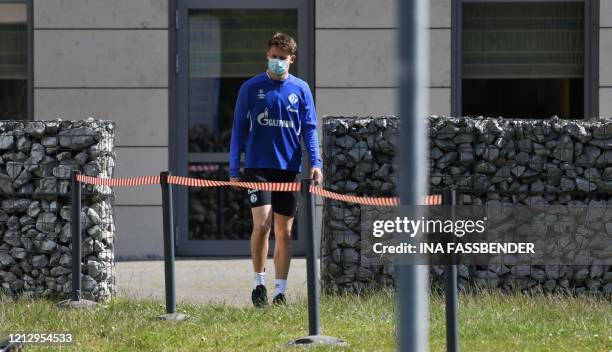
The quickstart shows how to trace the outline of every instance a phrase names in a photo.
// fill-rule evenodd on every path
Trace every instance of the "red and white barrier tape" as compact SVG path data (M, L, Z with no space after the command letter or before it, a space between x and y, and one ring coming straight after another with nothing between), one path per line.
M296 182L290 183L255 182L219 181L194 178L180 176L168 175L168 183L192 187L210 187L231 186L268 191L283 191L292 192L301 190L301 184Z
M443 203L442 195L440 194L435 194L433 195L429 195L425 196L424 204L427 205L442 205Z
M267 191L277 191L296 192L301 190L301 183L297 182L283 183L261 182L223 181L202 179L180 176L168 175L168 183L173 184L191 187L217 187L230 186ZM395 197L370 197L350 195L346 195L327 190L315 185L311 185L309 191L322 197L341 201L365 205L380 206L386 206L390 207L399 205L399 198ZM81 175L76 176L78 182L95 185L116 186L132 186L160 184L160 176L149 176L122 178L101 178ZM424 205L442 205L442 196L438 194L430 195L424 197Z
M310 192L321 196L322 197L347 202L365 205L382 206L399 206L400 202L398 197L369 197L349 195L345 195L330 191L314 185L310 185ZM442 205L442 195L435 194L437 195L428 195L424 197L424 205Z
M95 185L114 186L130 186L147 185L160 184L160 176L143 176L139 177L117 178L103 178L81 175L77 175L76 178L78 182Z
M336 200L341 201L365 205L386 206L399 206L399 199L395 197L368 197L349 195L345 195L323 189L323 188L314 185L310 185L310 192L322 196L320 197L328 198Z

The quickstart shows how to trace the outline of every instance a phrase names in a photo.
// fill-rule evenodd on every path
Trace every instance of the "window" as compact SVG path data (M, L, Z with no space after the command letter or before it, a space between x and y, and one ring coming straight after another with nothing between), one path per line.
M459 37L460 63L454 67L460 72L460 81L453 82L460 85L460 95L454 97L460 99L460 115L502 116L508 118L548 118L554 115L564 118L580 118L590 114L589 86L593 80L589 74L589 37L585 31L588 18L585 3L581 1L481 1L475 2L463 0L458 18L461 24Z
M29 107L31 103L28 57L28 25L27 4L15 3L0 3L0 119L27 119L30 114Z

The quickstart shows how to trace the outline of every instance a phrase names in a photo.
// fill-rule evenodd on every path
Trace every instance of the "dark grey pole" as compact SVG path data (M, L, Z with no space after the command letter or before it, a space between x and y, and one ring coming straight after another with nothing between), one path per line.
M314 205L313 198L309 192L309 188L313 180L307 178L302 180L301 198L304 209L302 221L300 223L304 228L307 235L306 244L307 266L307 282L309 321L309 335L320 335L320 307L319 309L320 290L318 281L319 275L319 271L317 267L317 256L316 249L317 247L314 228Z
M81 184L78 182L76 177L80 174L80 170L73 170L71 174L71 226L72 248L72 301L79 301L81 294L81 265L82 251L81 224L80 217L82 205L81 200Z
M166 313L157 317L159 320L183 320L189 317L185 314L181 313L176 313L176 299L175 276L175 264L174 241L172 186L168 181L169 171L162 171L160 174L160 181L162 197L163 227L164 257L165 285Z
M318 251L319 247L317 243L319 237L315 236L314 217L314 210L315 208L314 199L309 190L313 180L309 178L304 178L301 182L301 187L299 208L300 210L299 229L298 236L306 236L307 276L308 310L309 328L309 335L288 342L289 345L330 345L347 346L346 342L337 338L320 334L320 295L318 257Z
M459 339L458 334L458 309L457 286L457 277L458 269L454 257L450 257L450 262L444 266L445 286L445 302L446 324L447 352L458 352L459 348L458 343ZM456 189L449 189L444 195L444 204L452 206L451 211L451 219L455 219Z
M427 32L429 12L427 0L402 0L400 4L400 33L399 48L400 96L401 138L399 138L399 194L402 205L420 205L427 190L427 162L428 148L426 122L428 103L427 91L429 70L428 65L428 39ZM398 265L399 291L398 299L399 313L398 347L399 351L421 352L428 351L428 265ZM405 214L414 218L420 217L416 208L412 214Z
M167 181L169 174L168 170L160 173L160 180L162 195L163 221L164 262L165 278L165 287L166 309L166 314L176 313L175 277L174 252L173 219L172 199L171 186Z
M82 229L81 217L82 201L82 189L81 183L77 181L77 177L80 173L79 169L71 171L71 185L70 189L71 201L71 216L70 220L71 230L72 254L72 291L69 299L58 302L58 306L62 308L85 309L91 309L101 306L97 302L81 298L82 289L81 282L82 275L81 271L82 249L82 239L81 235Z

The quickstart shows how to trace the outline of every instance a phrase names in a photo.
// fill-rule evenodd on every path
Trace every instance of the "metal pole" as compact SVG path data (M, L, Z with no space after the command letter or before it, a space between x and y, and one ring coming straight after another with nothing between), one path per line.
M158 319L165 320L171 320L175 321L187 319L188 315L181 313L176 313L175 267L174 238L172 187L168 180L170 172L164 171L160 173L160 181L162 196L163 228L164 256L165 286L166 310L166 314L158 316Z
M160 173L160 180L162 195L163 221L164 262L165 280L166 313L171 314L176 313L175 277L174 252L173 219L172 199L171 186L167 180L169 173L167 170Z
M445 284L445 301L446 323L447 352L458 352L459 348L458 343L459 339L458 334L458 310L457 287L457 276L458 270L454 255L452 256L449 263L444 266ZM443 200L445 205L451 205L451 219L455 219L456 189L451 189L445 192L445 196Z
M307 178L302 180L301 196L304 209L302 223L304 229L307 236L306 243L307 267L307 287L308 297L309 335L320 335L320 315L319 300L320 292L318 280L319 275L317 265L316 241L314 227L314 205L313 198L309 192L309 188L312 182L312 179Z
M80 170L73 170L71 176L71 226L72 248L72 301L79 301L81 293L81 262L82 254L81 223L80 219L81 215L81 184L78 182L76 177L80 174Z
M58 306L62 308L85 309L95 308L99 306L97 302L81 298L81 279L82 275L81 271L82 249L82 225L81 220L82 198L82 189L81 183L77 181L77 177L80 173L79 169L71 171L71 185L70 189L71 197L71 216L70 220L71 230L72 254L72 290L70 298L59 302Z
M428 82L428 40L427 31L429 14L427 0L400 0L400 39L399 43L400 63L400 113L401 119L400 130L402 138L399 138L399 196L402 204L420 205L427 189L427 162L428 148L426 122L428 106L427 88ZM398 271L399 287L399 318L398 345L399 351L421 352L428 351L428 265L399 265ZM414 218L420 214L405 214Z
M319 237L315 236L314 217L314 208L315 210L314 198L310 192L310 187L312 183L312 179L308 178L304 178L301 182L300 216L298 236L306 236L307 276L308 309L309 327L309 335L292 340L288 344L293 346L297 345L302 346L328 345L343 346L349 346L346 342L335 337L322 335L320 333L320 296L318 256L319 247L317 244Z

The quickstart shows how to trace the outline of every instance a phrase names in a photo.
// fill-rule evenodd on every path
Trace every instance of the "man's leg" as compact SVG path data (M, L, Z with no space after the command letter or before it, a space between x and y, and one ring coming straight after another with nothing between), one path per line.
M274 235L275 239L274 260L276 279L281 279L286 280L287 278L290 264L291 254L291 233L294 217L282 215L278 213L274 213Z
M254 274L254 288L251 294L251 299L255 307L260 308L268 304L267 291L265 284L265 265L267 260L268 246L268 241L270 230L272 217L271 204L259 206L252 208L253 225L253 229L251 237L251 251Z
M253 303L255 307L264 307L267 303L267 293L265 276L265 272L268 250L268 242L272 221L271 192L262 191L253 189L247 189L247 196L251 207L253 226L250 243L251 247L252 264L254 271L254 287L251 297ZM242 180L253 182L267 182L265 170L253 169L246 168Z
M264 272L268 249L268 240L270 232L272 220L272 216L271 205L263 205L251 209L252 211L253 225L253 229L250 242L251 246L251 252L253 268L256 273Z
M280 304L285 304L285 291L292 252L291 243L291 236L294 219L297 209L297 196L296 192L271 192L271 199L272 209L274 216L274 231L275 243L274 254L275 276L275 290L273 303ZM294 182L298 173L290 172L278 172L274 178L273 182Z
M278 303L284 303L284 294L286 286L291 257L292 253L291 248L291 233L294 217L280 214L275 212L274 215L274 231L275 243L274 254L275 276L275 292L274 294L275 300L277 295L282 294L281 302L275 302Z

